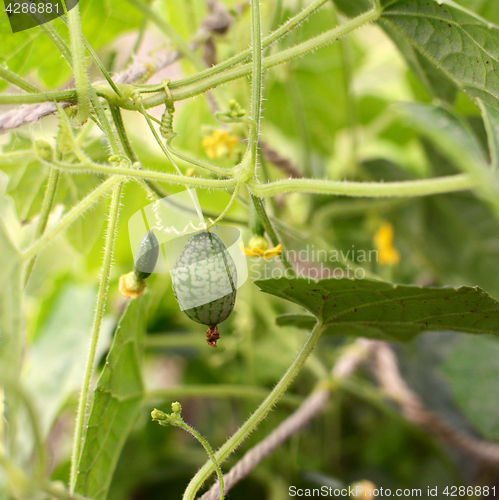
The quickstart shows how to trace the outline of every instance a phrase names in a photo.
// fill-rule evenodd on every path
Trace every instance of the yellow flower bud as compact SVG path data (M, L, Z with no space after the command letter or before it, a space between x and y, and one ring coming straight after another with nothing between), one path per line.
M392 224L388 222L384 222L376 232L374 236L374 241L378 254L378 262L382 265L395 265L399 263L400 259L400 255L397 249L393 246L394 234L394 229Z

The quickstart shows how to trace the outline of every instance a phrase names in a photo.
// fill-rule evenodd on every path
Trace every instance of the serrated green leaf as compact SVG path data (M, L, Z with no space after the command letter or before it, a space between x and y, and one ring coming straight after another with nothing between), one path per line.
M276 324L279 326L294 326L298 328L309 329L311 330L317 322L317 318L315 316L308 314L284 314L276 317Z
M141 347L145 331L145 306L144 299L137 299L129 304L117 327L113 344L107 357L105 366L98 381L79 465L75 491L85 496L99 500L105 500L114 470L125 441L137 418L144 391L141 372Z
M470 11L449 0L439 2L424 0L403 0L393 3L384 9L380 22L400 34L424 56L443 72L473 99L480 98L495 108L499 108L499 28Z
M406 341L425 330L451 330L481 334L497 334L499 330L499 304L480 288L476 287L445 288L399 285L374 280L327 279L314 281L303 278L284 278L255 281L264 292L280 297L305 307L325 325L324 335L348 335Z
M497 361L499 357L499 342L491 338L477 338L465 337L457 344L447 358L442 368L442 372L450 386L455 399L461 410L475 427L487 439L495 440L499 439L499 370Z
M417 50L412 43L389 24L381 22L381 26L385 32L393 41L405 59L408 65L425 88L430 95L440 99L451 104L454 102L457 92L457 88L455 84L447 75Z

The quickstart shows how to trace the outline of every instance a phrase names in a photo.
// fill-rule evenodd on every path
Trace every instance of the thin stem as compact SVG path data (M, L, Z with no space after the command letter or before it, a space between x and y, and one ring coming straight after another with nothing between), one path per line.
M241 185L239 182L235 187L230 199L229 202L225 208L221 213L211 225L212 226L216 225L220 220L222 220L233 204L237 198Z
M139 161L139 159L135 152L127 134L122 117L121 110L114 106L110 105L110 110L122 145L128 158L134 163Z
M139 109L145 118L150 129L156 141L179 175L183 174L171 156L166 146L161 139L158 134L152 123L151 119L149 115L140 103Z
M32 104L53 101L73 101L77 99L77 95L76 90L72 90L49 92L43 92L31 94L4 94L0 95L0 104Z
M89 89L90 85L87 73L85 53L79 8L78 3L67 13L69 24L69 28L71 47L71 52L73 63L73 69L78 100L78 119L80 123L84 123L90 115L90 100Z
M323 326L318 323L310 335L302 349L281 379L268 396L233 436L225 442L222 446L215 454L217 461L221 464L242 442L257 426L279 400L291 383L295 378L315 346L323 330ZM211 460L205 464L192 479L183 495L183 500L194 500L196 494L206 480L214 470Z
M90 383L93 372L98 342L104 313L106 305L115 244L124 182L121 180L116 183L116 177L114 176L98 186L100 187L110 181L113 183L113 192L110 205L104 250L101 278L97 298L97 306L95 312L90 346L82 389L79 401L72 452L70 474L70 492L74 493L78 475L79 465L88 417L87 412L87 406L89 402ZM94 88L88 85L88 95L113 153L118 156L124 153L124 147L117 139L108 120L102 105L98 98ZM70 14L79 7L74 6ZM70 16L70 27L72 21Z
M40 89L33 85L5 67L0 66L0 77L9 83L13 85L30 93L40 93L41 91Z
M22 257L24 261L28 261L34 257L44 246L50 242L62 231L71 224L106 193L120 183L123 180L117 176L113 176L102 183L93 191L84 198L68 212L63 216L57 224L44 233L23 252Z
M64 138L63 140L68 143L67 146L76 157L80 161L84 163L91 161L84 153L80 147L75 140L73 134L71 125L69 119L67 115L60 105L57 102L56 105L59 116L59 139Z
M87 40L84 37L83 40L85 46L93 60L109 84L111 86L118 96L122 98L123 96L121 92L112 79L110 75L103 64L100 60L96 53Z
M100 60L96 53L86 39L82 36L83 42L94 62L97 66L106 80L116 93L119 97L123 97L121 92L118 88L114 82L106 69ZM65 24L69 27L69 22L66 16L61 16L61 18Z
M251 0L251 16L252 38L252 54L253 58L252 77L251 110L251 116L254 126L250 127L250 131L248 147L251 154L251 159L254 169L256 168L258 139L260 124L260 117L262 93L262 51L261 30L260 7L260 0Z
M79 401L75 432L74 437L70 476L70 491L74 492L76 484L78 472L79 462L81 454L87 418L87 407L89 400L90 383L93 372L97 347L101 325L105 309L109 284L117 229L118 225L123 182L114 187L109 212L109 218L107 227L101 278L98 293L97 306L94 317L90 350L88 355L84 379Z
M63 170L72 171L78 173L84 173L87 171L105 174L110 174L132 178L140 178L167 182L173 184L195 186L203 188L215 188L224 189L233 187L238 183L236 179L221 180L215 179L207 179L160 172L149 170L122 168L124 167L113 167L92 162L91 163L73 164L56 161L52 164Z
M73 59L69 48L66 43L55 29L50 23L44 23L39 25L40 27L50 39L55 46L59 51L68 64L72 69L73 65Z
M363 197L408 197L423 196L467 190L477 187L478 182L467 174L458 174L449 176L417 180L381 183L377 182L359 182L312 179L292 179L274 182L266 184L261 184L253 180L248 182L248 186L254 195L262 197L274 196L279 193L300 192L308 192L316 194L324 194Z
M35 240L39 238L44 232L46 228L49 216L53 206L57 189L60 173L58 170L52 167L51 169L40 216L37 229L35 235ZM35 255L28 263L26 267L24 279L24 287L26 288L35 264L37 256Z
M216 166L206 163L195 158L190 157L186 155L180 151L175 149L171 145L171 139L167 144L168 149L172 155L176 156L179 159L186 162L206 170L217 174L218 175L225 176L229 175L230 169Z
M380 14L377 10L369 11L334 28L324 33L299 44L263 59L262 64L262 69L266 70L272 67L305 55L320 47L335 41L362 26L378 19ZM173 100L176 101L186 99L202 93L211 88L248 75L252 72L253 65L249 63L228 70L220 74L216 74L195 83L179 87L176 82L171 83L169 86ZM160 104L161 98L157 95L144 100L144 106L147 108L153 105Z
M252 194L250 203L253 203L257 212L264 229L271 241L274 246L278 246L281 242L279 237L274 228L267 213L262 199ZM291 272L292 275L295 275L295 271L291 264L287 259L285 249L281 255L281 259L284 267Z
M144 116L147 122L149 127L153 134L157 142L178 173L181 176L181 171L171 156L168 150L166 145L164 145L157 133L148 114L145 110L141 104L139 110ZM196 213L201 223L205 224L204 223L204 219L201 207L197 198L194 193L191 189L187 189L189 195L194 206L196 210Z
M172 194L167 192L160 186L156 183L152 181L135 180L149 193L153 192L156 198L165 198ZM196 214L197 210L190 205L184 204L174 199L167 198L163 201L185 212ZM240 218L228 216L224 216L225 222L239 224L244 226L248 224L247 221ZM219 216L219 213L209 209L204 208L203 213L206 217L214 219ZM186 338L183 333L183 338Z
M124 153L124 149L120 142L117 139L114 133L108 120L104 109L93 87L90 87L90 97L92 104L97 116L100 126L107 138L110 148L114 155L120 155Z
M261 68L264 70L302 56L320 47L337 40L360 27L378 19L380 14L378 10L372 10L354 18L335 28L295 46L263 59ZM180 80L169 85L173 101L183 100L201 94L213 87L250 75L252 71L252 64L248 63L228 70L220 74L216 74L190 84ZM78 98L75 90L68 91L50 92L37 94L19 95L0 95L0 104L14 104L37 103L51 101L73 101ZM143 100L142 104L147 109L164 103L165 96L164 92L159 92L154 96ZM128 101L119 106L125 109L136 109L136 105ZM108 98L101 83L101 95Z
M220 500L224 500L224 481L223 476L220 465L216 458L210 445L206 439L197 431L192 427L183 421L181 423L175 424L177 425L185 430L193 436L203 446L209 457L215 469L216 474L218 478L220 491Z

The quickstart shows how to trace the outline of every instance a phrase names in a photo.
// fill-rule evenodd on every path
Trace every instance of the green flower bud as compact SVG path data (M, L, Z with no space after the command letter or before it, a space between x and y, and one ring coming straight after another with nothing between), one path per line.
M179 402L173 402L171 405L172 410L175 415L180 418L181 410L181 406Z
M157 409L155 409L151 412L151 416L153 420L160 420L158 421L166 420L167 416L165 413Z
M256 247L260 250L265 251L269 248L269 244L267 240L264 236L256 236L252 238L251 238L249 242L249 247L250 251L251 249Z
M48 142L41 140L37 140L34 145L35 151L38 156L44 160L48 162L52 162L54 157L54 152L52 147Z

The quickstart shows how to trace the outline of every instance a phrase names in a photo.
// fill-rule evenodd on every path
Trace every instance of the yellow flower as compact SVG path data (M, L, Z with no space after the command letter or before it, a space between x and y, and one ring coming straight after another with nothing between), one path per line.
M262 257L266 259L269 259L274 257L278 257L282 252L282 245L278 244L276 247L264 250L256 246L252 246L251 248L245 248L241 241L240 245L242 252L246 255L252 257Z
M207 156L212 159L217 159L223 157L232 157L233 152L238 142L238 138L226 131L217 129L210 135L203 138L202 142L202 146L205 150Z
M379 227L374 236L374 242L378 252L378 262L383 265L395 265L399 263L400 259L400 255L397 249L393 247L394 231L393 224L386 222Z

